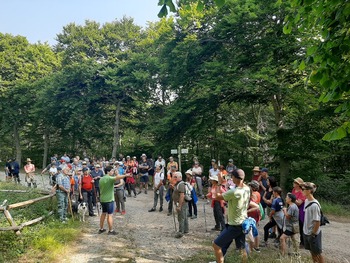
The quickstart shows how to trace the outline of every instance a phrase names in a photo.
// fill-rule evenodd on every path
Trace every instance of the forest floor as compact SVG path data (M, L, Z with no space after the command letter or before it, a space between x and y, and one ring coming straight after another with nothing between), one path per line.
M167 204L164 200L164 212L159 212L159 203L156 212L147 212L153 206L153 191L149 190L147 195L143 192L135 198L130 197L126 200L126 215L117 214L113 216L117 236L111 236L106 233L98 234L99 224L99 217L87 217L87 221L83 224L81 237L72 244L67 244L62 255L56 262L76 263L95 262L125 262L148 263L173 262L209 262L194 259L197 254L206 253L211 260L215 260L211 245L211 241L217 236L218 232L209 230L215 226L212 209L207 201L200 199L197 204L198 208L198 219L189 219L190 232L180 239L174 238L175 226L173 216L167 216ZM323 249L326 262L350 262L349 238L350 234L350 223L348 219L336 218L328 216L332 224L322 227L323 235ZM37 186L48 189L47 181L39 179ZM260 223L259 229L261 240L263 226L267 223L266 219ZM309 251L301 250L302 255L309 255ZM262 255L263 253L268 248L262 248ZM234 245L229 249L234 250ZM177 229L178 224L175 219Z

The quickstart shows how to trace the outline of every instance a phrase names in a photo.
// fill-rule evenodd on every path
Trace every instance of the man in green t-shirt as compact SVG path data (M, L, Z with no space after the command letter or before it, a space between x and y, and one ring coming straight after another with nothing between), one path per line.
M111 165L105 168L106 175L101 178L99 182L100 190L100 200L102 208L102 213L100 219L100 228L98 233L100 234L106 231L104 228L104 222L107 215L107 221L109 230L108 235L116 235L116 233L113 229L113 223L114 201L115 201L114 196L114 184L117 180L122 179L126 177L131 176L131 174L127 174L123 175L113 176L115 171Z
M216 200L225 200L228 204L228 224L218 237L214 240L213 245L217 263L223 263L226 252L233 240L235 240L236 244L236 248L241 250L242 257L242 261L245 262L247 261L247 255L245 249L245 236L242 229L242 225L243 221L247 218L247 211L250 199L250 188L246 185L244 183L245 174L243 170L237 169L232 171L232 181L237 186L233 189L231 189L224 193L217 193ZM219 186L221 183L219 181Z

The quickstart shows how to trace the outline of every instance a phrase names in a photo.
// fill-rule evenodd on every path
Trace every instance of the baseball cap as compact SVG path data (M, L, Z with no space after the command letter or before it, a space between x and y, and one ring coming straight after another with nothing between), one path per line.
M90 170L89 169L85 167L85 168L82 169L83 172Z
M61 167L57 167L57 170L60 171L63 169Z
M268 172L268 169L267 168L263 168L262 167L261 172Z
M216 160L214 159L212 159L211 162L216 162Z
M231 163L233 163L233 159L231 159L227 160Z

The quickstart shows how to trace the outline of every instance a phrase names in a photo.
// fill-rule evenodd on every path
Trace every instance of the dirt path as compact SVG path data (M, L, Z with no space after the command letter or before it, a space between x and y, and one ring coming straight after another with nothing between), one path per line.
M82 239L77 242L69 251L69 256L60 262L84 263L82 262L135 262L139 263L158 262L180 262L184 259L192 256L210 245L210 242L216 237L217 233L209 230L214 226L214 221L211 208L204 200L199 200L198 205L198 218L193 220L189 219L190 227L190 233L179 239L174 238L174 224L173 217L166 215L166 210L162 212L147 212L152 207L153 197L153 193L149 192L148 196L142 193L135 198L127 198L126 207L127 214L123 216L119 215L114 215L114 224L118 234L117 236L109 236L106 234L97 234L99 219L98 217L90 218L85 227ZM332 221L330 225L323 227L323 237L324 255L328 258L327 262L350 262L350 252L348 243L350 223L341 223ZM207 232L205 230L205 223L203 209L204 204L206 208ZM260 223L260 234L263 227L266 222ZM304 250L303 253L309 253Z

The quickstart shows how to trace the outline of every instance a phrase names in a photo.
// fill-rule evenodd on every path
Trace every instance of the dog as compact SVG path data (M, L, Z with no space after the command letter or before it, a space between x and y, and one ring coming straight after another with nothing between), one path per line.
M78 212L80 221L85 222L85 216L88 210L88 208L86 202L83 202L79 204L78 207Z

